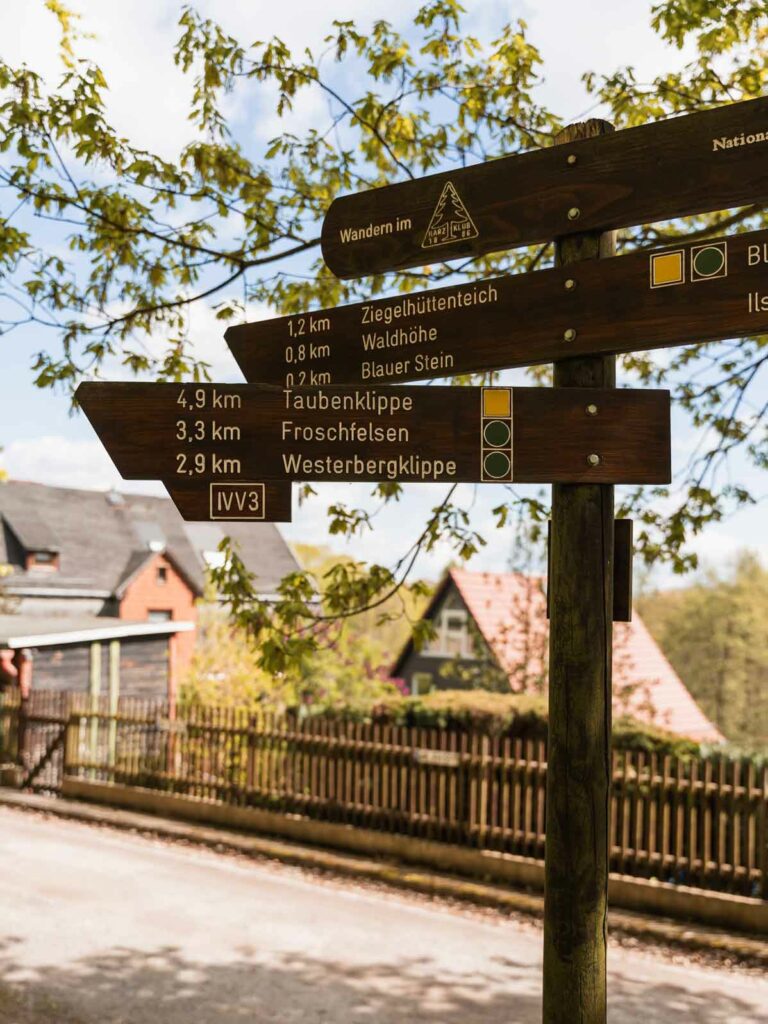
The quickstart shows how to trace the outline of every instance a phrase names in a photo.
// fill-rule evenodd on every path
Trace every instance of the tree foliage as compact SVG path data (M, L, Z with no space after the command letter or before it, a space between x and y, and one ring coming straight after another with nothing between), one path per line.
M645 596L640 603L641 613L672 664L702 708L729 740L768 751L768 574L754 554L743 553L729 574L706 573L702 581L691 587Z
M418 8L406 37L386 22L331 21L323 50L294 53L278 38L246 45L190 6L182 8L173 59L193 85L188 142L173 159L149 152L121 136L107 116L108 71L78 56L82 28L63 0L47 0L61 27L62 79L51 89L33 68L0 61L0 264L4 332L33 323L42 340L32 368L38 386L71 389L82 379L131 372L161 380L206 379L209 367L195 355L189 320L197 305L212 305L223 329L260 302L283 314L510 271L526 272L551 262L549 245L346 282L333 278L318 255L320 221L335 195L550 144L563 115L540 104L536 88L547 71L523 21L508 23L488 45L468 33L458 0L427 0ZM753 495L723 474L734 452L761 468L768 466L765 410L758 397L768 355L764 337L678 349L668 361L640 353L623 358L624 369L643 383L667 383L701 436L701 447L677 480L676 490L646 489L627 494L621 512L640 520L639 544L646 560L668 559L681 572L696 562L684 540ZM603 77L585 72L586 87L619 127L764 93L768 71L768 17L763 0L671 0L653 7L653 28L675 48L692 44L696 56L687 64L644 84L629 66ZM419 553L447 541L458 559L469 557L485 542L451 489L395 566L340 563L326 575L323 616L344 616L385 603L409 573ZM233 551L217 582L230 590L238 621L261 640L261 664L281 672L317 647L318 627L313 585L305 572L284 579L276 607L257 603L242 563ZM328 118L301 132L283 131L263 147L240 137L228 116L230 94L244 97L253 112L288 117L296 101L312 91L325 101ZM622 232L625 249L721 230L767 223L763 209L753 207ZM331 535L356 535L373 528L374 513L337 502L328 510ZM521 502L539 524L547 515L546 505L505 488L495 512L500 526ZM381 507L399 499L400 485L382 482L372 490ZM533 380L546 381L548 367L532 369Z
M304 644L301 656L281 661L282 669L266 658L270 671L264 669L265 653L256 645L252 631L234 621L227 606L219 602L211 586L199 611L198 641L193 659L182 685L182 701L238 707L262 706L280 710L288 707L331 708L340 704L365 706L400 693L389 680L389 668L410 634L410 624L417 621L425 605L425 586L404 584L376 609L369 609L350 617L325 616L316 626L315 644ZM323 590L339 564L354 567L354 560L319 545L297 544L295 552L312 587L309 609L316 600L320 610L313 613L316 620L322 618Z

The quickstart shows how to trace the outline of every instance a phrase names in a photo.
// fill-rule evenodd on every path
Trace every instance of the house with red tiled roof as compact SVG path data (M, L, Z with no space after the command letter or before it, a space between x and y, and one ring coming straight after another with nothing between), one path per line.
M392 677L403 679L414 695L434 689L478 687L544 694L547 688L548 634L545 581L542 577L515 573L490 573L451 569L438 587L424 615L435 627L435 635L418 651L410 640L392 667ZM714 724L709 721L655 642L637 612L629 623L615 623L613 665L614 715L628 714L639 720L700 741L720 742L724 739Z

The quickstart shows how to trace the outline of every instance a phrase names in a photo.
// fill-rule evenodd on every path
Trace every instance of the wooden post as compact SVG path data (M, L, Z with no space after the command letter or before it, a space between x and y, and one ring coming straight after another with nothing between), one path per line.
M16 651L13 659L17 672L17 681L19 696L17 723L16 750L16 763L24 769L28 734L29 703L31 691L32 671L32 654L29 649L23 648Z
M81 716L70 709L65 739L62 774L64 778L71 774L79 775L80 751L80 740Z
M108 711L109 718L108 741L108 768L113 772L116 761L117 737L117 719L119 704L121 647L119 639L112 639L109 644L108 681L108 700L109 704ZM114 781L113 777L110 773L110 780Z
M550 607L549 724L546 821L543 1022L549 1024L606 1024L606 931L610 773L614 510L613 486L587 484L571 485L555 484L553 488ZM615 387L615 357L591 356L568 359L554 365L554 387ZM564 265L614 254L614 234L585 233L566 236L556 242L556 263ZM591 120L564 128L554 141L563 148L563 166L568 165L568 142L613 131L609 122ZM563 347L567 348L569 332L588 326L573 322L564 330ZM578 209L572 208L568 215L578 227ZM579 287L576 271L573 281L567 288ZM590 407L583 415L601 415ZM601 456L599 450L584 456Z
M90 644L89 667L89 702L90 720L89 729L88 760L93 765L96 761L98 746L99 724L99 699L101 688L102 660L101 655L101 644L97 641ZM95 771L92 767L89 773L89 778L96 778Z
M768 900L768 767L764 764L760 771L759 802L758 806L757 827L758 864L760 869L759 887L758 894L761 899Z

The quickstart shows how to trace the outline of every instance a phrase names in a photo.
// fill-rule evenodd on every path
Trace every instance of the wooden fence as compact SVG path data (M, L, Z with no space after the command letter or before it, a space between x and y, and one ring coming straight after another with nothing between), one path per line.
M65 736L71 715L91 707L88 694L62 691L33 691L26 700L21 699L17 688L12 688L4 693L0 692L0 762L16 764L21 772L21 784L26 788L53 790L60 788L62 774ZM108 710L105 705L101 710Z
M67 774L166 791L234 805L258 807L467 846L543 858L547 750L543 741L515 739L457 728L433 728L246 713L242 710L201 707L170 709L163 702L122 699L116 715L102 701L87 703L87 698L70 707L62 762ZM694 760L621 749L613 752L611 871L768 899L768 769L746 760L716 756Z

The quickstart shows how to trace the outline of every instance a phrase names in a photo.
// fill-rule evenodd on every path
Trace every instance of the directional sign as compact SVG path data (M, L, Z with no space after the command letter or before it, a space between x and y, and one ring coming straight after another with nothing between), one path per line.
M219 521L225 524L232 521L290 522L292 514L290 483L274 482L235 481L229 482L212 479L183 477L162 481L182 518L189 521ZM150 473L148 478L153 478L156 474Z
M575 355L616 353L768 332L768 230L706 241L682 242L654 252L641 252L613 259L588 261L556 269L514 275L231 327L225 338L247 380L290 386L408 381L550 362Z
M322 250L327 265L339 278L355 277L538 243L578 231L615 228L768 201L768 98L762 98L487 162L336 199L331 205L322 228Z
M157 479L196 484L207 493L214 485L229 489L263 480L449 482L531 482L664 483L670 480L670 400L668 391L579 389L435 387L284 388L261 385L193 385L118 383L83 383L76 397L124 479Z

